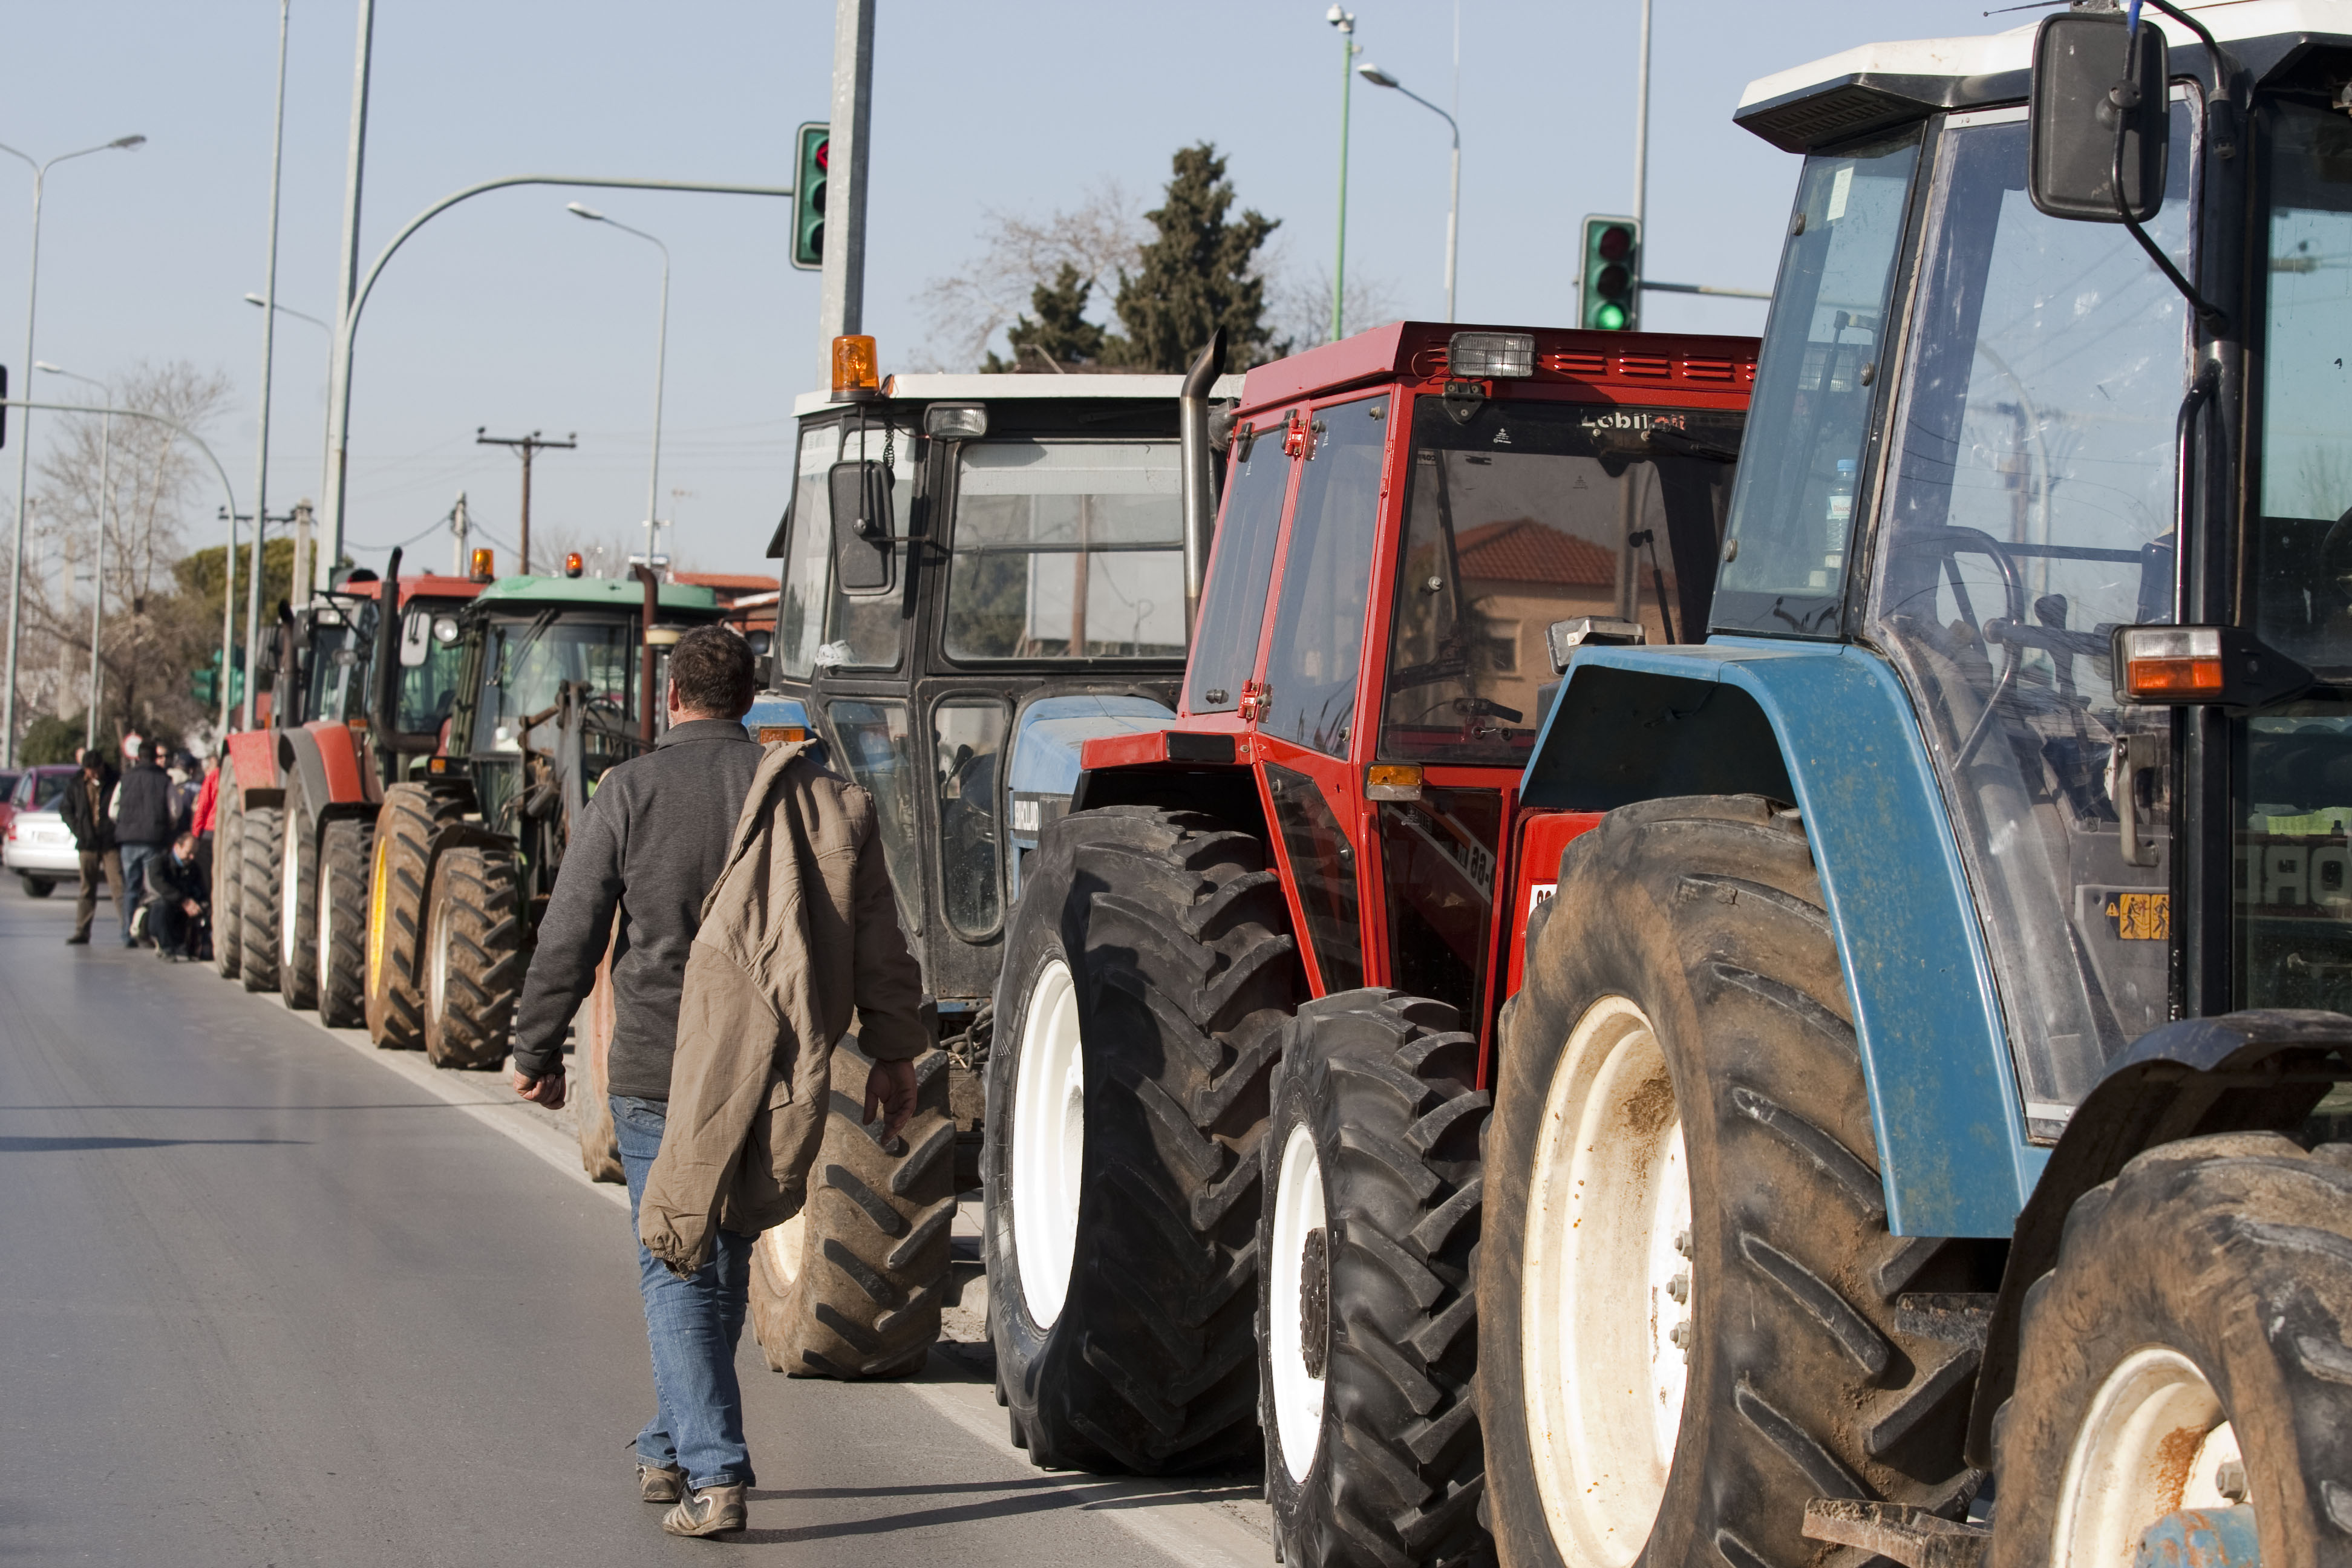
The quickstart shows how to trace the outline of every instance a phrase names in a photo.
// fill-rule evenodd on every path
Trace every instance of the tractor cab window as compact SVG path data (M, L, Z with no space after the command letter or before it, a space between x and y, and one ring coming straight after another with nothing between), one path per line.
M1922 132L1915 126L1892 138L1810 157L1804 167L1760 357L1752 402L1755 427L1739 476L1714 606L1714 626L1724 630L1777 636L1836 637L1867 430L1891 336L1885 327Z
M994 933L1003 917L1003 853L997 807L999 773L1008 718L1006 707L992 696L942 700L932 712L933 751L940 831L940 907L947 922L967 940L984 940Z
M1371 562L1380 525L1380 481L1391 396L1321 407L1314 412L1281 570L1282 584L1265 668L1266 700L1262 731L1329 754L1348 752L1363 646Z
M920 897L919 865L915 831L919 784L907 705L899 700L881 700L867 701L835 700L826 710L838 740L840 759L853 781L869 792L876 805L877 829L901 918L910 931L920 931L920 913L927 900Z
M551 612L533 617L497 617L488 626L482 659L483 684L475 710L473 749L477 753L522 752L528 731L538 731L528 742L535 751L550 747L562 686L570 682L590 724L613 731L633 724L639 654L634 621L558 618Z
M1685 577L1705 577L1716 555L1743 416L1736 413L1541 402L1489 402L1469 412L1424 395L1414 400L1412 444L1389 652L1381 755L1397 760L1524 766L1542 720L1543 690L1554 681L1545 634L1554 621L1581 616L1641 619L1653 643L1699 638L1683 603Z
M1186 712L1233 711L1239 706L1243 687L1254 675L1292 464L1285 451L1280 422L1273 419L1237 430L1207 582L1203 589L1184 697Z
M2268 110L2261 136L2271 208L2262 354L2261 502L2250 550L2258 636L2336 683L2352 680L2352 374L2345 363L2352 332L2352 120L2315 104L2282 102ZM2352 1009L2352 709L2340 699L2312 699L2251 718L2240 742L2235 876L2239 1006Z
M300 718L305 722L321 720L342 721L346 717L346 703L358 689L354 675L362 659L362 647L351 626L321 621L310 629L305 703Z
M959 451L954 524L944 635L945 653L959 661L1116 658L1181 659L1184 653L1182 529L1176 442L1023 441L965 442Z
M451 712L463 659L463 643L455 636L436 635L436 622L455 629L452 613L457 606L445 603L438 606L427 603L409 608L404 616L400 680L396 699L395 724L402 733L416 734L436 732ZM421 661L411 664L412 648L421 651Z
M2175 420L2189 379L2189 323L2182 300L2120 225L2054 220L2036 211L2026 191L2028 128L2020 109L1953 116L1938 147L1908 358L1890 426L1896 434L1886 497L1878 517L1870 626L1912 690L1979 905L2033 1136L2052 1138L2117 1049L2168 1017L2170 827L2164 784L2170 726L2161 710L2123 706L2111 689L2110 637L2116 625L2170 620L2175 595ZM2186 268L2194 174L2188 105L2175 103L2167 197L2148 231Z
M782 533L783 564L776 635L777 669L784 679L807 680L817 667L894 669L901 660L906 598L902 592L854 599L833 587L828 474L835 462L889 458L895 483L893 500L897 532L906 534L914 504L917 435L910 427L887 432L879 418L862 427L854 420L804 427L801 435L793 500ZM903 584L908 568L906 548L898 545L894 581Z

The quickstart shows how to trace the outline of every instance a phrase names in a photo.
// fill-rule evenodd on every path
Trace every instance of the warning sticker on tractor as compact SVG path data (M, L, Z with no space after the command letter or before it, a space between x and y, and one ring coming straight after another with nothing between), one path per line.
M2113 934L2120 941L2164 942L2169 939L2169 893L2127 892L2109 896L2103 910Z

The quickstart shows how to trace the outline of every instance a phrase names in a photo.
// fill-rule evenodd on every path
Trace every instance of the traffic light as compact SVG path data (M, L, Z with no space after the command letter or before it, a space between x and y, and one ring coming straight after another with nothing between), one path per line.
M193 670L191 676L191 696L200 707L208 710L220 705L221 654L215 649L205 663ZM234 649L228 700L231 705L241 702L244 693L244 656L242 648Z
M799 127L791 262L795 268L819 270L823 267L826 188L829 168L829 125L811 122Z
M1587 330L1628 331L1638 329L1640 291L1640 241L1638 222L1626 216L1587 216L1583 222L1580 325Z

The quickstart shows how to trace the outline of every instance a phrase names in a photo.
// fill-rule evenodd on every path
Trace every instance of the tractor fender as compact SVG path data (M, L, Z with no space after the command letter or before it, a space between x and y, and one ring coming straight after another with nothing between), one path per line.
M2171 1023L2144 1035L2121 1053L2071 1115L2038 1184L2016 1223L1972 1400L1967 1453L1969 1462L1990 1468L1994 1415L2015 1386L2024 1296L2055 1264L2066 1218L2082 1194L2116 1177L2131 1159L2150 1148L2178 1140L2233 1131L2272 1131L2293 1133L2336 1083L2352 1079L2352 1016L2317 1010L2262 1009Z
M365 778L357 755L357 734L341 723L323 721L279 732L277 761L291 796L299 793L310 829L316 835L337 806L366 806L369 803Z
M271 733L265 730L236 731L226 736L223 743L226 757L243 794L241 805L278 805L276 794L281 787L276 763L277 752ZM272 791L273 798L265 801L254 798L256 790Z
M519 846L515 837L492 830L476 822L457 822L440 829L430 841L420 881L429 895L440 859L452 849L471 847L515 851ZM411 984L423 984L424 936L429 921L418 921L415 944L405 952L387 952L387 963L405 963ZM387 944L394 940L387 932Z
M1084 771L1082 751L1086 741L1100 736L1141 733L1161 730L1177 721L1173 710L1149 697L1122 692L1064 693L1040 695L1022 706L1014 721L1003 783L1012 900L1017 900L1027 860L1036 850L1045 829L1067 813Z
M1910 700L1887 662L1866 648L1838 644L1721 638L1698 646L1583 647L1578 650L1540 731L1520 787L1524 805L1595 812L1682 795L1758 794L1801 808L1836 940L1869 1095L1891 1231L1897 1235L2008 1237L2047 1156L2030 1142L1991 970L1957 842Z

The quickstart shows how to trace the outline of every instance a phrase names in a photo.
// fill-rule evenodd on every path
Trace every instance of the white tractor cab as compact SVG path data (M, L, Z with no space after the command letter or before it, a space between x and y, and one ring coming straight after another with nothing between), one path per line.
M922 969L943 1050L923 1059L917 1118L887 1149L856 1121L863 1072L853 1036L835 1059L833 1109L803 1216L761 1238L753 1287L754 1329L778 1371L849 1378L900 1374L919 1365L940 1330L940 1312L981 1275L976 1249L948 1235L956 1194L977 1187L991 1012L1007 921L1041 829L1067 810L1085 740L1171 724L1217 500L1206 439L1188 474L1179 432L1220 436L1211 400L1237 398L1242 378L1223 375L1222 331L1187 374L877 374L871 338L836 340L835 389L801 396L795 486L768 552L782 562L765 689L744 721L761 741L817 739L829 764L873 794L903 925Z

